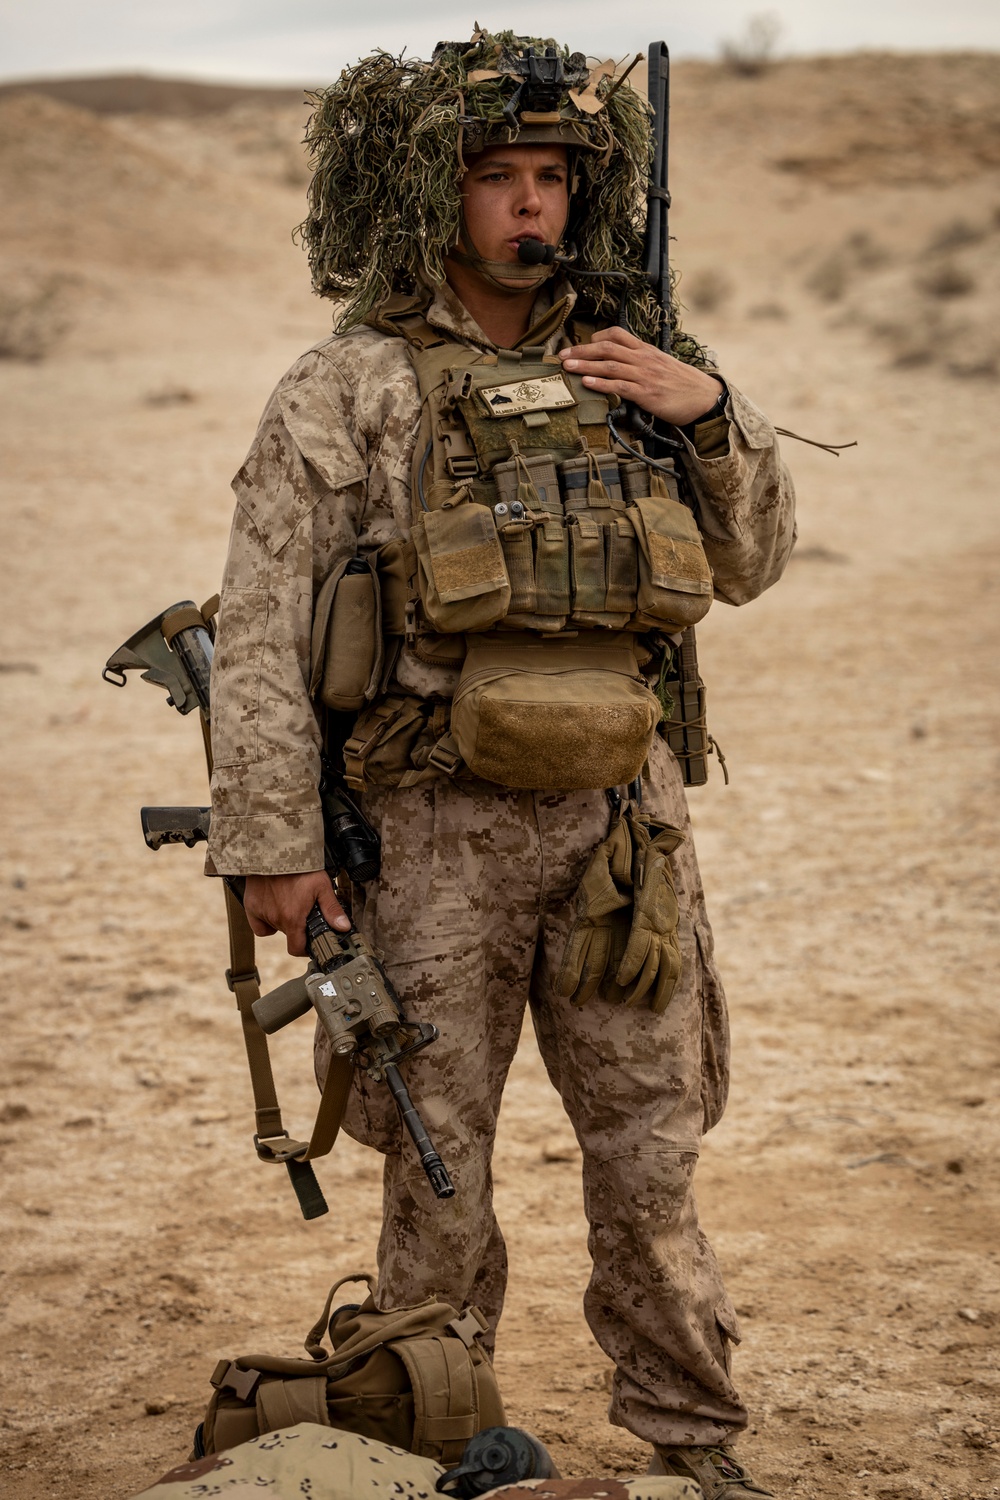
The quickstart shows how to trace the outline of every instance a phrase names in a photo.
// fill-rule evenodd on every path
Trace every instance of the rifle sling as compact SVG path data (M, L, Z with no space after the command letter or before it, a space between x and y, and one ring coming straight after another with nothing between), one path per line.
M331 1060L309 1143L293 1139L284 1128L276 1091L266 1035L253 1014L252 1006L260 996L260 979L255 960L255 939L242 905L228 886L223 882L231 962L226 972L226 983L235 996L240 1017L254 1101L255 1127L254 1143L260 1160L298 1164L300 1178L303 1169L307 1172L319 1203L323 1202L311 1168L304 1164L331 1151L345 1113L353 1072L353 1061ZM213 768L209 722L200 715L209 779ZM296 1185L296 1192L302 1204L303 1194Z

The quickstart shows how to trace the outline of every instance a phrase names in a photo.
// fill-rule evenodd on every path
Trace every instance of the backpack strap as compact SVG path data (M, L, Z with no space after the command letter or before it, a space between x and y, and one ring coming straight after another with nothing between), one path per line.
M413 1390L414 1408L413 1452L448 1466L459 1463L465 1445L479 1428L479 1405L477 1384L470 1352L463 1339L446 1335L392 1340L385 1346L396 1354L405 1366Z
M327 1404L327 1376L323 1374L315 1377L263 1381L257 1386L256 1399L259 1431L264 1433L306 1422L331 1426Z

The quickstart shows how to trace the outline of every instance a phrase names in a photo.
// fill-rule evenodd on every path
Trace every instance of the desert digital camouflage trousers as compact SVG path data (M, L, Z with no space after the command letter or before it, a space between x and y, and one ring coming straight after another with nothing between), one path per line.
M723 1113L728 1077L728 1027L691 836L672 856L684 962L680 982L662 1016L594 1000L578 1009L552 989L574 913L573 897L592 852L609 830L609 804L603 792L549 793L499 790L489 783L439 781L424 788L370 793L365 809L383 837L382 875L355 918L381 952L409 1016L435 1022L441 1038L405 1065L407 1084L458 1189L450 1201L435 1200L387 1090L360 1077L346 1119L351 1135L385 1153L385 1214L379 1248L379 1299L382 1306L405 1305L434 1294L458 1307L476 1302L496 1327L502 1309L507 1269L504 1241L493 1212L491 1160L501 1096L529 1003L540 1051L582 1147L584 1196L593 1269L583 1306L593 1335L616 1365L610 1419L651 1443L704 1444L730 1438L746 1424L746 1412L729 1377L729 1344L739 1333L713 1252L698 1224L692 1181L701 1136ZM652 815L690 831L677 764L657 737L643 804ZM322 1077L327 1060L320 1047L316 1064Z

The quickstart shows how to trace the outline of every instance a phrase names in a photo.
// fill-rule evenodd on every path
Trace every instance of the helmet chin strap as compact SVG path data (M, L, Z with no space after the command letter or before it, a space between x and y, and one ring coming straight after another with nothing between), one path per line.
M494 290L506 297L522 296L526 291L537 291L558 269L555 264L544 265L525 265L519 261L511 263L497 260L488 260L480 254L473 241L463 212L461 218L461 241L470 248L467 252L454 247L448 252L449 258L472 270ZM520 283L512 287L509 282Z

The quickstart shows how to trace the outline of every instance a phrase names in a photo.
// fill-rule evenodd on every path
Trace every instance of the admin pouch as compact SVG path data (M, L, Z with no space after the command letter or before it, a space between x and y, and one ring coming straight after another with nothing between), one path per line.
M374 1306L374 1278L364 1274L343 1278L331 1290L321 1316L304 1341L310 1360L255 1355L220 1361L211 1379L215 1392L196 1436L194 1458L229 1448L262 1434L305 1421L345 1430L433 1459L447 1467L458 1463L468 1439L484 1428L506 1425L504 1410L490 1359L477 1341L489 1325L474 1306L459 1315L451 1305L431 1299L408 1308L383 1313ZM335 1294L344 1283L364 1280L370 1292L363 1305L346 1305L330 1313ZM322 1344L328 1334L333 1353Z
M530 633L499 633L468 637L466 658L452 704L450 731L464 763L477 775L512 788L560 790L613 786L629 782L641 773L662 709L638 669L634 639L626 633L588 632L576 640L548 641Z

